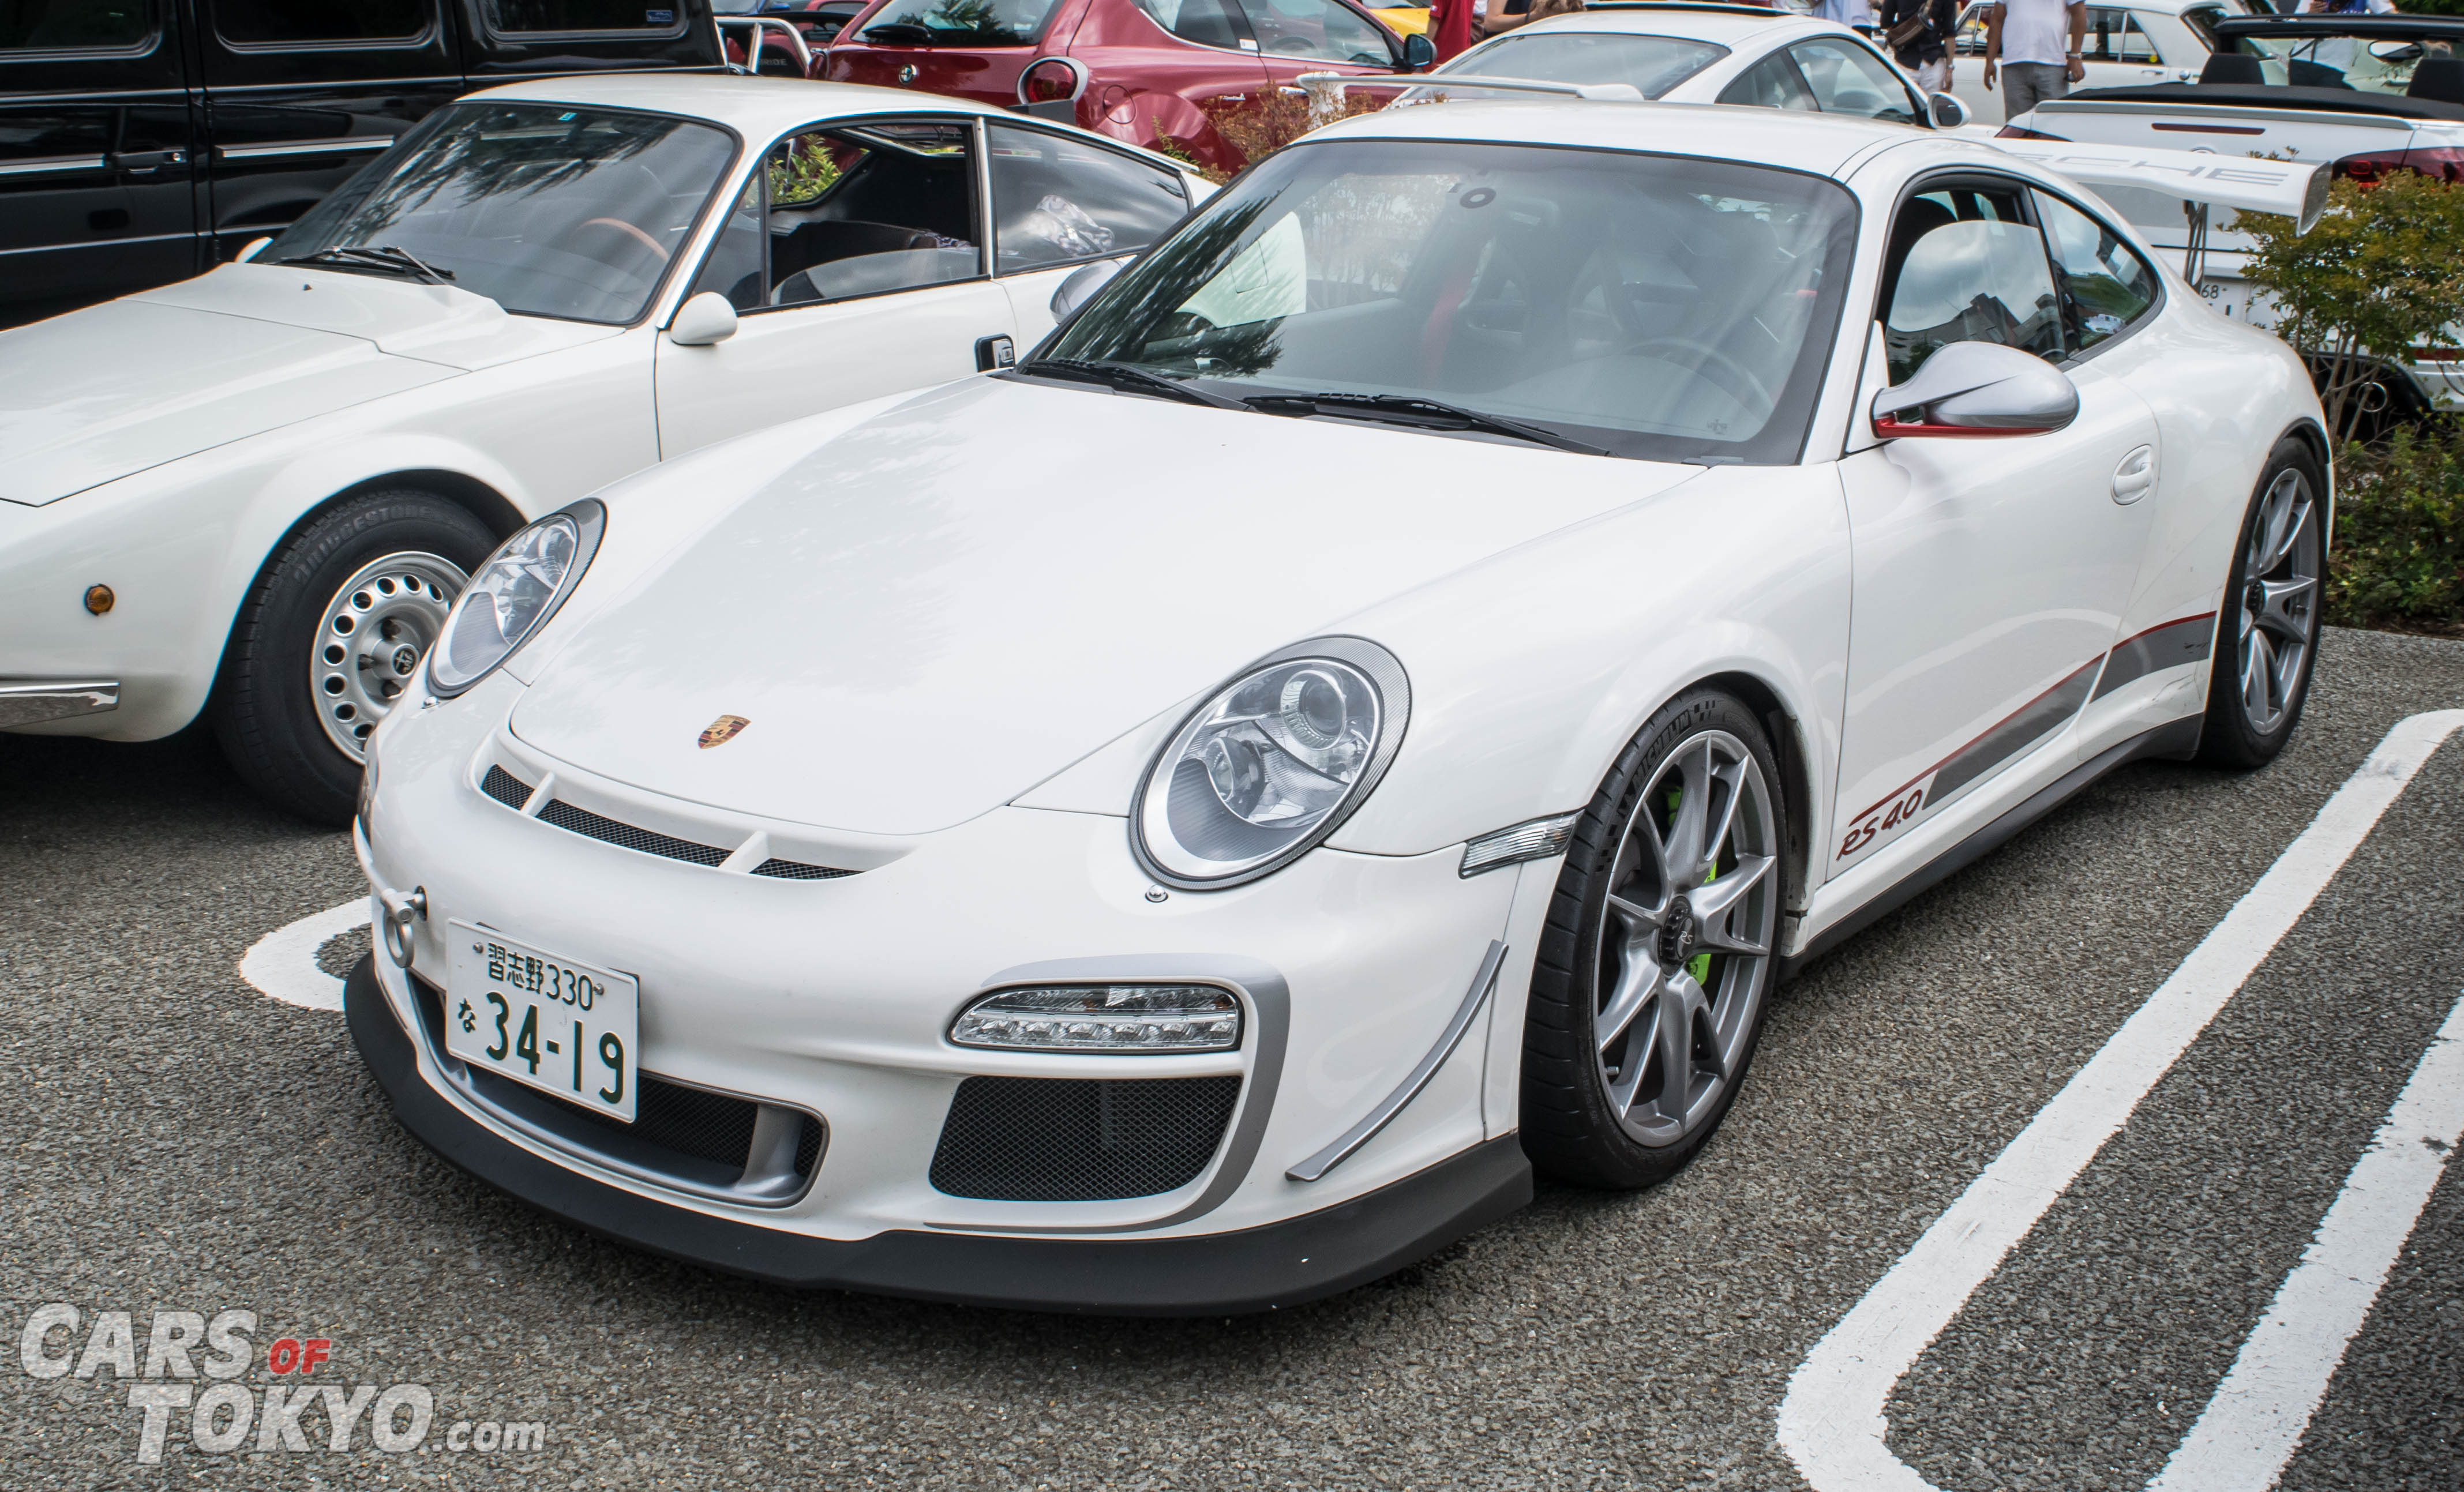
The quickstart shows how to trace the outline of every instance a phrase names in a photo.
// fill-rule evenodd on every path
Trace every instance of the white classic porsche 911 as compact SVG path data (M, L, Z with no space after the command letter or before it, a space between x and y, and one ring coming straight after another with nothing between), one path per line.
M1976 142L1765 109L1543 102L1444 104L1350 120L1253 166L1014 369L749 435L628 480L532 525L481 567L370 754L360 840L386 947L347 981L350 1030L406 1126L477 1176L557 1215L647 1248L776 1281L1066 1310L1220 1312L1292 1304L1376 1277L1522 1204L1534 1175L1633 1188L1684 1164L1737 1098L1774 980L2125 760L2265 761L2299 717L2318 631L2330 469L2305 369L2281 344L2212 315L2071 180Z
M640 75L546 79L487 91L437 111L248 262L0 335L0 729L139 741L169 735L208 712L235 767L275 801L339 824L351 816L364 737L394 705L472 568L525 522L627 473L741 431L991 367L1048 331L1054 283L1080 264L1143 248L1212 188L1161 156L978 104L883 89L765 78Z

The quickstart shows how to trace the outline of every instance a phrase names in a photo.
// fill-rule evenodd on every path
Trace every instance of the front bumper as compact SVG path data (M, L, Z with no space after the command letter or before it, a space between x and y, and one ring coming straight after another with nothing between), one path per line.
M1143 1239L1055 1239L898 1230L850 1241L818 1238L736 1221L604 1183L509 1142L447 1101L420 1076L413 1045L364 956L346 979L345 1011L353 1040L406 1128L455 1166L559 1218L650 1251L780 1284L847 1289L949 1302L1058 1311L1162 1316L1244 1313L1300 1305L1380 1278L1527 1204L1532 1194L1531 1172L1514 1133L1504 1134L1363 1196L1281 1221L1233 1232Z

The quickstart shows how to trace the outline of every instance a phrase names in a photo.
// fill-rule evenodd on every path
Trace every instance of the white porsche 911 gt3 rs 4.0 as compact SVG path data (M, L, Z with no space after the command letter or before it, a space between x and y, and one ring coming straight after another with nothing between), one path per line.
M1773 981L2123 761L2150 757L2265 761L2295 728L2312 666L2331 489L2317 405L2297 357L2210 312L2069 179L1980 143L1769 110L1544 102L1447 104L1353 119L1264 161L1088 302L1018 368L744 437L630 479L532 525L481 567L370 756L360 840L386 948L347 981L350 1029L407 1127L475 1174L562 1218L654 1250L776 1281L1065 1310L1216 1313L1297 1303L1378 1276L1520 1205L1534 1174L1634 1188L1683 1165L1739 1095Z

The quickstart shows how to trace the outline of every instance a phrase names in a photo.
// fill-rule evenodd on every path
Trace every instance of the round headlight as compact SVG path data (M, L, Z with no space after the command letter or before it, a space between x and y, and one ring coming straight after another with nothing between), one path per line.
M1383 648L1356 637L1317 639L1272 654L1227 686L1183 722L1150 766L1140 787L1132 838L1142 867L1162 883L1193 890L1232 886L1269 873L1327 839L1374 787L1398 748L1410 710L1409 684L1399 663Z
M429 685L438 695L450 698L471 688L498 666L544 625L578 583L598 545L605 524L605 508L596 500L586 499L539 520L511 537L473 576L450 613L429 656Z

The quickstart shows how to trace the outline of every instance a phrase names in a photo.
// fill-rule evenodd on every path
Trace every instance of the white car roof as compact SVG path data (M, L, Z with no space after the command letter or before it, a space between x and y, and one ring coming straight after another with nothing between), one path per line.
M1016 113L968 100L904 90L837 82L715 74L641 73L552 77L488 89L468 97L495 100L550 102L652 111L710 121L733 127L749 142L760 143L800 125L862 115L924 112L1019 119Z
M1815 33L1854 33L1850 29L1830 21L1778 11L1755 16L1727 10L1669 5L1617 9L1593 9L1552 16L1500 35L1529 34L1551 32L1661 35L1701 40L1734 48L1794 40Z
M1687 103L1531 101L1462 101L1378 111L1339 121L1307 137L1311 141L1344 138L1436 139L1630 150L1781 166L1835 176L1856 157L1874 149L1946 137L1916 133L1904 125L1845 117L1750 107ZM1979 145L1981 160L1999 155Z

